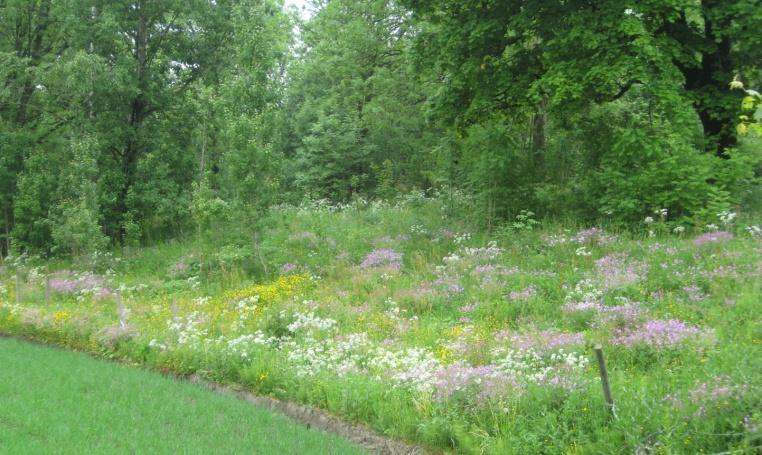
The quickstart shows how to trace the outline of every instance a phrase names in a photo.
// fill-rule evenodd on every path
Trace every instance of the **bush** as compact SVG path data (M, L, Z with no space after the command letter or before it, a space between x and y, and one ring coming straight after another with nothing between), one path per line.
M109 239L102 233L98 213L89 207L86 201L83 199L77 202L64 202L59 206L60 213L51 227L54 246L54 251L61 254L70 254L74 256L92 253L105 249L109 243Z
M665 128L643 129L622 129L616 135L610 150L605 151L593 185L593 191L599 194L600 211L624 222L638 223L655 210L666 208L672 217L679 218L697 215L709 202L714 187L711 182L714 176L713 168L718 164L719 158L700 152L682 137Z

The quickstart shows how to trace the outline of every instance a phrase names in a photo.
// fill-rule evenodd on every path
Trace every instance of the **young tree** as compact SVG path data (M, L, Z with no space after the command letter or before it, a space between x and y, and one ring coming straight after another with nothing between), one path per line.
M347 201L353 194L374 195L380 174L387 180L387 194L389 185L414 186L423 183L422 172L425 164L420 158L433 141L423 115L424 90L407 57L414 30L407 11L395 2L387 0L360 1L354 0L338 0L324 3L316 15L302 27L303 46L290 72L287 112L293 112L293 127L296 183L301 189L314 195Z

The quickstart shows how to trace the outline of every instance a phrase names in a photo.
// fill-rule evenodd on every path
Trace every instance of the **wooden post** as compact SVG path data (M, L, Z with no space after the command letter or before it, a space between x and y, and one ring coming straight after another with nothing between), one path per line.
M20 305L22 297L21 282L22 282L21 277L21 272L19 268L17 268L16 271L16 287L15 291L16 299L16 303Z
M264 259L260 246L258 239L258 234L255 232L253 235L253 241L256 252L258 256L258 258L262 266L265 273L265 276L269 277L269 274L267 264Z
M602 347L599 343L594 348L599 368L600 374L604 397L610 414L612 417L616 417L615 408L608 377L608 373L603 354Z
M117 310L119 321L121 327L126 327L127 323L127 313L126 309L123 304L123 303L120 291L116 291L115 298L117 306Z
M175 300L172 300L170 306L172 322L177 323L179 319L179 314L177 304Z

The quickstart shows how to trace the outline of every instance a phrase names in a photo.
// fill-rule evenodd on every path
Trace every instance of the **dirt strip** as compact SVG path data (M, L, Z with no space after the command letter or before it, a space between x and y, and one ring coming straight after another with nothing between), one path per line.
M189 377L190 381L222 394L231 395L251 403L256 406L278 412L287 416L293 420L310 428L315 428L336 434L371 452L386 455L419 455L428 454L422 448L383 436L366 426L354 423L350 423L319 409L279 400L271 397L257 395L245 390L207 381L196 375Z

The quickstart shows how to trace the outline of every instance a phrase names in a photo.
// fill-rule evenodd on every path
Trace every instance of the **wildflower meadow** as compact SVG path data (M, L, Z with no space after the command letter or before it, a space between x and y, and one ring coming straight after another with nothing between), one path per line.
M435 452L492 453L752 453L762 445L762 245L758 225L725 213L712 227L683 229L660 225L667 214L626 232L611 226L565 226L535 222L531 215L504 229L486 230L459 215L451 197L402 198L398 203L367 202L339 205L315 202L274 207L264 222L262 241L254 248L245 243L220 245L212 237L102 254L85 261L46 261L28 256L9 257L0 270L0 332L73 348L151 368L241 386L257 393L322 408L347 420L365 423L385 435L413 442ZM604 353L614 406L611 413L605 402L594 347L599 345Z

